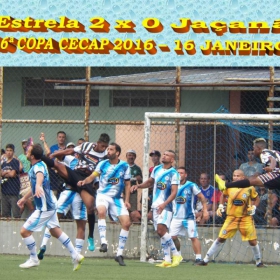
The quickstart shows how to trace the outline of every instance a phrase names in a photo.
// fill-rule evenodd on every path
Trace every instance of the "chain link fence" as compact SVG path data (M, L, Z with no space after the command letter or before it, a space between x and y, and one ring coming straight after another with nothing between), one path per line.
M126 160L126 152L132 148L136 153L135 163L143 169L144 112L174 112L209 113L226 110L231 113L262 114L277 113L280 104L278 83L280 78L280 69L264 68L189 68L137 67L20 67L5 67L3 71L1 97L2 102L1 113L2 128L0 141L2 149L1 217L6 218L17 218L24 217L17 207L16 202L26 185L26 169L22 171L18 159L21 159L22 165L29 165L24 156L24 141L31 137L38 143L40 133L44 132L48 145L51 146L58 143L57 132L62 131L66 132L66 138L61 147L70 142L77 144L78 139L83 138L94 143L102 132L109 133L111 140L120 144L122 148L121 159ZM190 170L189 179L201 185L199 178L202 172L210 175L209 184L213 185L213 176L211 166L202 166L200 162L211 162L214 155L211 144L212 130L210 125L197 122L188 124L183 130L176 120L170 124L163 120L155 122L152 131L150 148L162 152L171 146L178 155L177 166L184 165ZM230 180L233 168L239 168L240 164L248 161L248 152L252 147L252 140L256 135L244 136L230 125L226 124L217 127L217 137L221 146L230 139L235 139L234 145L222 151L221 164L218 170ZM279 193L260 192L262 205L256 218L261 217L257 224L278 226L279 218ZM54 171L50 171L53 189L58 197L63 188L63 182ZM275 124L271 124L266 129L268 133L265 138L271 139L270 134L275 128ZM268 206L272 207L272 217L268 222L267 213ZM280 148L277 140L269 144L276 149ZM141 209L139 192L136 211ZM16 170L9 176L5 175L7 170ZM25 211L32 211L32 201ZM206 224L213 224L213 220L208 220ZM151 159L149 165L153 166Z

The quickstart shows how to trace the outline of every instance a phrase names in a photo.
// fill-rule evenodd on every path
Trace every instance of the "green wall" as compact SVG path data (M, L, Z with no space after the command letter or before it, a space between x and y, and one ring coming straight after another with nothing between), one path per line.
M28 120L28 119L41 120L84 120L84 107L61 107L57 106L49 107L22 106L22 77L30 77L61 78L66 77L70 79L85 76L85 68L81 67L59 67L55 68L51 67L4 67L3 119ZM47 141L50 145L55 143L56 133L60 130L64 130L67 134L67 142L71 141L75 142L84 135L84 126L81 124L4 124L2 128L2 148L8 143L15 144L17 154L21 153L20 140L32 136L37 142L40 132L45 132ZM129 108L125 107L110 107L110 90L99 90L99 107L91 107L90 116L90 120L135 120L140 121L144 120L144 114L146 111L153 112L174 112L174 108L164 108L160 107L156 108L138 107ZM182 91L181 106L181 112L202 113L208 113L216 111L222 104L228 107L229 99L227 91L217 91L185 90ZM123 68L92 68L92 76L114 76L141 72L162 70L162 68ZM114 125L90 125L89 135L91 141L95 141L102 132L107 132L114 141L115 129Z

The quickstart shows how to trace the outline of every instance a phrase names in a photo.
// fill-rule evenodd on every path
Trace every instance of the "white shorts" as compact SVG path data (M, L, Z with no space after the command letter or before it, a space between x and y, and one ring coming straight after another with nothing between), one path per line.
M161 214L159 214L158 215L156 207L152 209L153 213L153 217L154 227L156 231L157 229L157 225L160 224L164 224L169 229L173 213L170 211L163 210Z
M44 227L48 227L50 229L58 227L60 227L59 222L57 216L56 210L46 211L35 210L27 220L24 224L23 227L29 231L42 231Z
M58 207L57 212L66 215L70 208L74 219L77 220L87 220L87 212L86 207L81 198L80 194L71 190L66 189L60 194L58 202Z
M108 212L113 220L115 221L119 220L116 218L123 215L129 215L129 213L124 203L123 198L115 198L107 196L103 194L98 193L96 199L96 205L97 209L99 206L105 206Z
M172 219L170 227L169 234L172 236L186 236L187 232L189 238L193 238L198 237L198 235L196 223L194 220L176 219Z

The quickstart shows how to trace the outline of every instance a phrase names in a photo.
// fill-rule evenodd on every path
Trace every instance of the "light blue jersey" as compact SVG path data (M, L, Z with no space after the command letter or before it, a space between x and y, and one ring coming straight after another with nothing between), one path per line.
M179 186L177 194L175 199L173 202L173 219L195 219L195 215L193 206L194 204L195 196L200 193L201 193L201 191L198 186L194 183L190 181L186 181L185 184Z
M100 174L99 179L99 189L97 190L97 194L102 194L106 195L110 197L120 198L122 193L123 193L125 186L125 182L126 180L130 180L131 177L130 172L130 168L127 162L121 160L116 164L111 164L108 158L107 160L100 161L96 167L95 171L99 173Z
M156 208L161 204L165 202L170 195L171 193L171 186L174 185L179 185L180 181L180 176L176 169L172 167L168 169L163 169L163 165L159 165L155 167L154 168L151 175L151 176L154 180L153 197L152 208ZM165 208L165 210L170 211L172 211L172 203L169 203Z
M57 206L57 202L51 190L50 184L50 180L48 171L47 167L45 163L41 161L35 163L28 172L31 184L32 192L34 199L35 205L37 210L44 211L48 211L55 210ZM35 195L34 197L36 185L36 175L38 172L42 173L44 175L44 179L42 185L44 192L44 196L37 198Z

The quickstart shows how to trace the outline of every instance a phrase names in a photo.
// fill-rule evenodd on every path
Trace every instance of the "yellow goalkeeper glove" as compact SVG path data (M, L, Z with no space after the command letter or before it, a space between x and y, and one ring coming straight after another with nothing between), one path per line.
M216 214L220 217L222 217L222 213L224 212L224 208L225 208L223 204L219 204L218 208L216 212Z
M252 205L248 205L247 212L247 214L252 216L253 215L255 214L256 210L256 206L254 205L250 206Z

